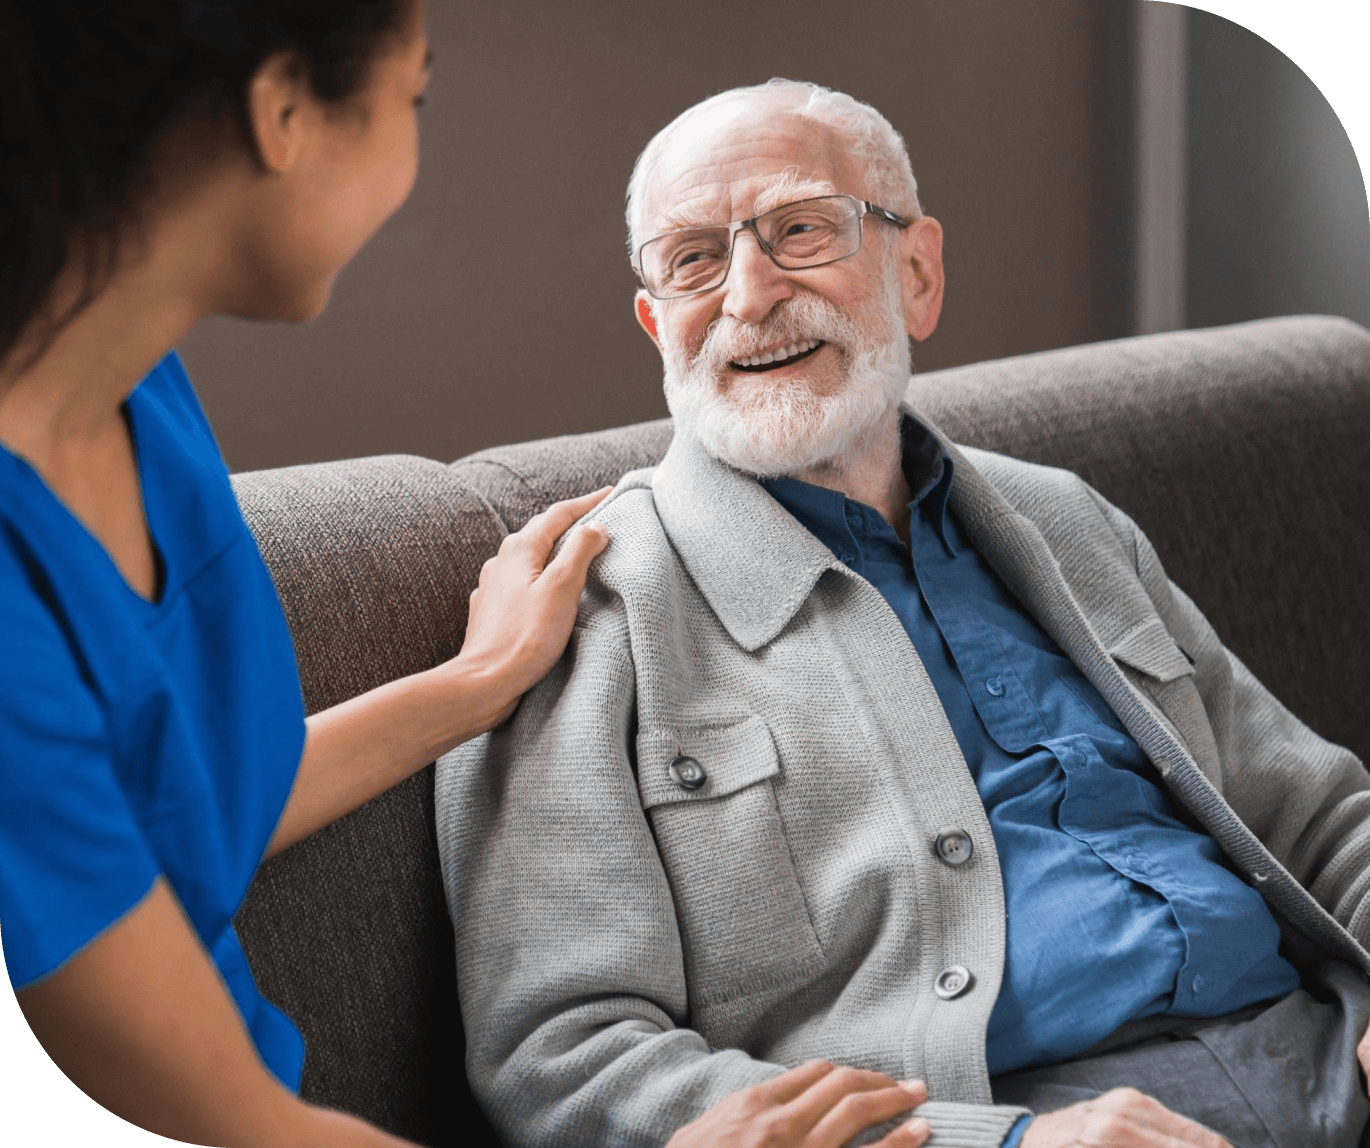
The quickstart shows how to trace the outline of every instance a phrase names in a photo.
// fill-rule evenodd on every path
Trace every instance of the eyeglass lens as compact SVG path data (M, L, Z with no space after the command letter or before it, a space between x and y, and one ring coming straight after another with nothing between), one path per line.
M862 234L860 204L847 196L834 196L789 203L755 218L755 227L771 258L784 269L798 269L843 259L860 250ZM732 229L726 226L681 229L653 239L642 247L640 255L643 276L649 291L660 299L706 291L725 280L730 262Z

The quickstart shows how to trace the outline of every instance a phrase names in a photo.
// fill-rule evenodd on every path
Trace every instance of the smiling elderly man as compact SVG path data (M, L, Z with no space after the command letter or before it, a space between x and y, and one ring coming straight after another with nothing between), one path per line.
M928 1084L921 1115L938 1146L1357 1146L1369 1112L1355 1047L1370 1015L1365 944L1370 938L1370 780L1354 757L1298 724L1226 650L1130 520L1072 475L953 445L903 406L910 343L933 332L942 304L941 226L921 212L903 141L874 109L813 85L779 81L714 97L683 114L647 145L628 189L637 319L661 350L676 436L660 467L628 475L600 511L613 540L593 572L572 646L507 727L442 761L438 810L474 1089L510 1145L810 1145L842 1143L854 1128L831 1117L836 1100L875 1086L823 1064L780 1076L810 1058ZM793 1099L826 1073L833 1082L825 1099ZM922 1143L922 1125L907 1127L881 1143Z

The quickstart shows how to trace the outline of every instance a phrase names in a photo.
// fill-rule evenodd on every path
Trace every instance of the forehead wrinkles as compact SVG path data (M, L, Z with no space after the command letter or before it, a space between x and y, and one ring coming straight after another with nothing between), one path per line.
M678 227L705 224L722 224L750 216L796 198L840 192L864 194L835 133L826 125L781 112L758 114L755 109L744 109L742 114L733 113L720 125L712 114L706 123L685 125L658 156L644 186L641 239Z

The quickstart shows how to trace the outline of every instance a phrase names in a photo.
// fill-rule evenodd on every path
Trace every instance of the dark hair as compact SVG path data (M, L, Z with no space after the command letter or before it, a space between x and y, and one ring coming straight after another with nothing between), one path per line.
M385 40L403 28L412 0L0 0L0 365L9 358L25 328L48 304L55 282L78 246L85 265L83 291L63 315L53 315L54 330L98 294L112 269L115 252L150 185L153 151L170 130L198 115L216 116L254 147L246 100L249 81L267 58L281 50L296 53L318 98L340 103L363 87Z

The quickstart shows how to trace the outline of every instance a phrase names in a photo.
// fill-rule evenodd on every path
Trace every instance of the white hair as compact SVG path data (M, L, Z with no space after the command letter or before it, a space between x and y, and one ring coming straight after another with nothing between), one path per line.
M678 129L688 121L722 103L737 99L765 99L774 101L802 117L831 127L846 141L850 155L865 164L866 193L876 204L915 220L923 215L906 143L885 117L871 106L848 95L808 82L775 78L763 84L735 88L719 93L689 108L656 134L637 158L627 189L626 216L630 256L634 253L643 222L639 215L643 189L652 169Z

